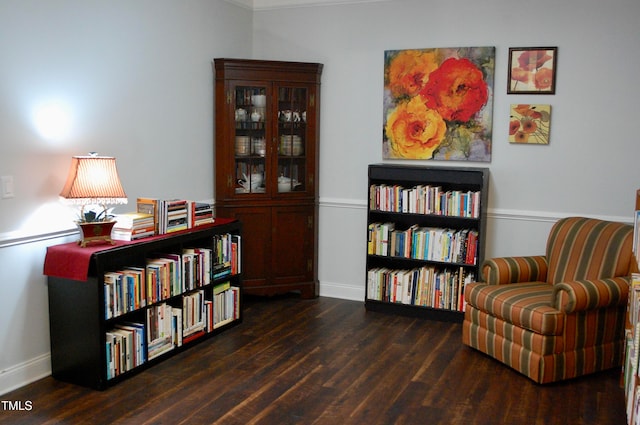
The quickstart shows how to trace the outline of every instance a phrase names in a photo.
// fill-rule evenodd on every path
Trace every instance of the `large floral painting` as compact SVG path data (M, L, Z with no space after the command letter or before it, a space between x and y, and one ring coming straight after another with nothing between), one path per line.
M384 102L383 155L384 159L416 159L470 161L488 162L491 158L493 88L495 47L471 47L467 48L438 48L385 51L384 72Z

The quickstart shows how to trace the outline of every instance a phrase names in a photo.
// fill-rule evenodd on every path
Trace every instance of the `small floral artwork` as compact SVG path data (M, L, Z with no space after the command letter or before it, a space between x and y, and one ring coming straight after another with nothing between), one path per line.
M438 48L385 51L384 78L383 159L414 159L471 161L490 162L491 156L493 90L495 47L472 47L468 48Z
M512 104L510 110L511 110L509 124L509 142L517 144L549 144L550 121L551 109L551 105L529 104Z
M555 90L557 51L557 47L541 47L537 48L509 48L509 73L507 94L554 94Z

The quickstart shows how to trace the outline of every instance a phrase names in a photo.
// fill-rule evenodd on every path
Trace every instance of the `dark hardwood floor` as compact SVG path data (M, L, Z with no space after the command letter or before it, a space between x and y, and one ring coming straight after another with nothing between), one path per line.
M46 378L0 397L4 401L30 401L30 411L10 411L0 408L0 424L373 424L540 424L621 424L625 423L624 395L619 385L620 370L614 370L564 382L540 386L486 356L461 344L461 325L410 318L365 311L362 303L328 298L305 300L288 296L268 299L247 299L244 320L242 324L140 373L105 391L96 391Z

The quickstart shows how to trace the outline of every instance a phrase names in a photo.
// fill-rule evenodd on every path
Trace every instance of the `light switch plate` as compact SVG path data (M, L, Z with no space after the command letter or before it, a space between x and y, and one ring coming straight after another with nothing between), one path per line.
M13 176L0 176L1 188L1 199L13 198L15 196L14 191L14 185Z

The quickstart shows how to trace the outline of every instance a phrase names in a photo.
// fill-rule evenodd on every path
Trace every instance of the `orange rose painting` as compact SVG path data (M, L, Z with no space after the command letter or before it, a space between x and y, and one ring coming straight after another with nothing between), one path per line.
M541 47L537 48L509 48L509 73L507 94L555 94L555 72L557 56L557 48L553 47Z
M383 153L384 159L420 159L474 161L489 162L491 154L493 84L495 47L476 47L472 48L441 48L385 51Z
M511 110L509 124L509 142L519 144L549 144L550 121L551 109L551 105L529 104L512 104L510 110Z

